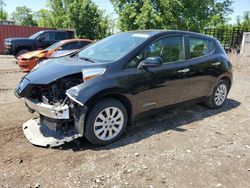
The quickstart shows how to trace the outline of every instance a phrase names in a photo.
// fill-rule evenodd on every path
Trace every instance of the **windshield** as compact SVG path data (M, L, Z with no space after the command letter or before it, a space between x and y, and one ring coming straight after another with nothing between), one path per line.
M91 59L95 61L109 61L111 62L117 60L121 58L130 52L147 39L149 36L148 34L136 33L118 33L120 34L113 35L99 41L84 49L79 52L78 57L85 59L83 58Z
M57 42L46 48L45 50L49 50L47 51L52 50L56 48L57 48L62 45L62 42L60 41L58 42Z
M40 31L34 34L29 37L31 39L35 39L44 31Z

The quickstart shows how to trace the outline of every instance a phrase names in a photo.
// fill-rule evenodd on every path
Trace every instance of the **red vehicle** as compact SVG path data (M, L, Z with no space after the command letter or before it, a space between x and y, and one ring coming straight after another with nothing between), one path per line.
M87 39L67 39L69 40L64 40L57 42L43 50L38 50L26 53L23 54L17 57L19 66L23 72L27 72L31 71L34 67L42 61L51 57L55 52L60 51L72 50L81 49L94 41Z

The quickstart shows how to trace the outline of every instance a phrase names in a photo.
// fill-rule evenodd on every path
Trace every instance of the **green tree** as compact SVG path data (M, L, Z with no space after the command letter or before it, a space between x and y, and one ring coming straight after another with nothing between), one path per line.
M52 28L56 27L54 23L51 11L50 11L46 9L43 9L39 10L37 13L36 11L35 18L36 16L37 23L39 27L47 27Z
M11 15L11 19L17 24L27 26L37 26L37 22L33 19L33 14L31 10L32 9L30 9L25 6L20 6L22 7L16 7L16 9Z
M232 11L231 8L232 0L205 0L203 1L197 0L135 0L111 0L112 4L114 5L115 9L119 16L119 26L121 30L161 28L164 29L179 29L195 31L203 31L205 28L214 24L218 24L225 23L225 19L228 14Z
M243 19L242 26L245 27L250 27L250 11L247 11L243 13Z
M68 19L69 26L72 28L75 28L77 36L92 39L98 39L102 38L106 36L108 32L108 22L109 24L107 17L104 17L102 12L98 9L97 5L90 0L74 0L73 2L69 4Z
M50 12L49 19L53 18L53 23L52 25L57 27L58 28L68 28L69 24L68 25L67 15L68 11L68 7L70 3L70 1L68 0L47 0L47 4L49 8Z
M0 20L7 20L8 18L8 13L4 11L0 11L1 12L0 15Z
M8 16L7 12L4 11L3 7L7 5L3 2L5 1L0 0L0 20L7 20Z

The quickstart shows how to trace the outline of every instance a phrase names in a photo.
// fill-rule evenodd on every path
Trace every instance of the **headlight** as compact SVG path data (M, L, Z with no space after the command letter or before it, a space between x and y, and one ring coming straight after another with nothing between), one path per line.
M86 69L82 70L83 80L86 81L101 75L104 74L105 70L106 72L106 68L89 68L91 69Z
M10 46L11 44L11 42L10 41L6 41L3 43L7 46Z

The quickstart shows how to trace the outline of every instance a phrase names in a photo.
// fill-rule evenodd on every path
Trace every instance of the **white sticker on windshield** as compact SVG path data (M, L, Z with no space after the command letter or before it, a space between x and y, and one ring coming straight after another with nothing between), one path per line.
M147 38L151 35L146 34L136 33L137 34L133 34L132 37L138 37Z

